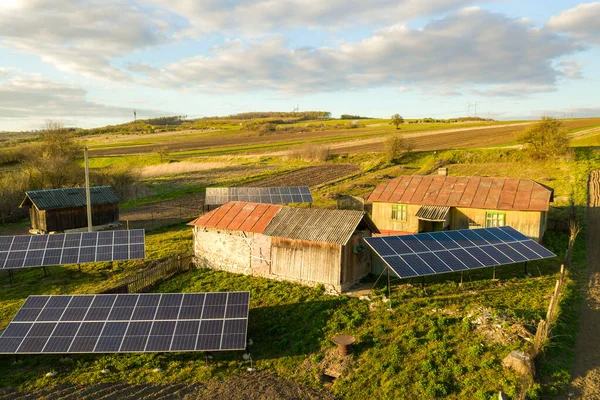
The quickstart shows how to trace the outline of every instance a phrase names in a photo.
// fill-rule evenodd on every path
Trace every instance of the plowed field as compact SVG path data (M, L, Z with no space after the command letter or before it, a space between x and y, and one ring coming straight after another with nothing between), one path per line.
M314 186L341 178L342 177L358 172L361 169L355 165L344 164L338 165L327 165L306 167L295 171L274 176L250 183L244 186Z

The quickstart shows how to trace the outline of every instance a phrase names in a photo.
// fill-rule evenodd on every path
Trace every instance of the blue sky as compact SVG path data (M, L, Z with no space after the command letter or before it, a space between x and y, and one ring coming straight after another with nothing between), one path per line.
M600 115L600 27L600 2L584 3L573 1L369 0L276 0L0 0L0 130L40 129L46 119L56 119L69 126L91 127L130 121L136 108L139 119L174 114L196 117L269 110L328 110L335 116L346 113L385 118L397 112L408 118L429 116L443 118L468 115L468 104L477 104L477 115L499 119L534 119L544 115L584 117Z

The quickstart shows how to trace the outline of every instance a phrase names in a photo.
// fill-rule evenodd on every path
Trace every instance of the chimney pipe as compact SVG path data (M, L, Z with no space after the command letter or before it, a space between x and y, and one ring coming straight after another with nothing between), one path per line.
M448 176L448 168L438 168L438 175L443 176Z

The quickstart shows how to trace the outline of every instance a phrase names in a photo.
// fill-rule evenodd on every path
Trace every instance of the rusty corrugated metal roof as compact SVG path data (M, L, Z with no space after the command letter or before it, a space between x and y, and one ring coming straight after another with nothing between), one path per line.
M229 230L235 230L258 233L262 233L277 213L281 210L282 206L278 205L270 205L257 203L239 202L230 202L222 206L205 214L188 224L192 226L198 226Z
M52 189L27 191L25 199L21 203L20 207L35 205L40 210L49 210L65 208L81 207L86 206L86 197L85 188L62 188L58 189ZM90 188L91 205L111 204L119 202L119 199L110 186L95 186Z
M451 206L421 206L415 215L419 219L430 221L445 221Z
M374 224L364 212L352 210L302 209L283 206L256 203L230 202L205 214L187 225L259 233L270 236L292 239L332 243L345 245L360 223L364 221L371 231L375 233L379 232Z
M512 178L470 177L424 176L402 176L376 186L367 201L435 206L440 206L495 209L500 210L545 211L549 210L549 204L553 199L553 190L530 179Z

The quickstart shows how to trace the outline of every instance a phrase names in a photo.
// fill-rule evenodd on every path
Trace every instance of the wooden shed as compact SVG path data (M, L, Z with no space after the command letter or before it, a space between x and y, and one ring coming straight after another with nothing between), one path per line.
M421 233L449 229L463 229L509 225L534 240L541 240L546 230L549 205L553 200L553 189L529 179L484 177L415 176L402 176L376 186L368 199L372 204L372 219L384 234Z
M243 202L230 202L189 223L194 228L194 248L196 263L203 267L281 280L287 280L311 286L322 284L330 291L341 293L371 272L371 251L360 241L379 231L365 212L352 210L301 209L284 206Z
M20 206L30 208L31 232L44 234L52 232L62 232L80 229L87 227L87 213L85 188L63 188L55 189L28 191ZM90 188L92 208L92 224L95 230L118 225L119 219L119 199L110 186L96 186Z

